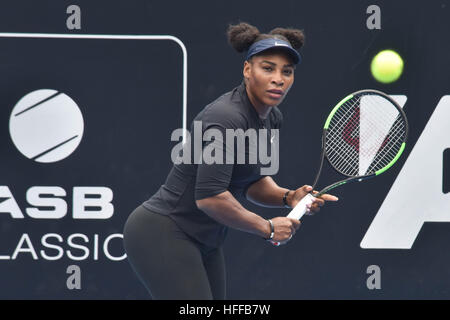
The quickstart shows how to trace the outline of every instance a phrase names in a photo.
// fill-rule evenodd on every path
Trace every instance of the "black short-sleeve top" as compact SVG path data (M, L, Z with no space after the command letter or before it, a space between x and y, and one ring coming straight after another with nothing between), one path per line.
M223 243L228 228L197 208L195 201L214 196L226 191L230 192L238 199L244 197L248 187L252 184L265 176L260 169L268 166L266 157L265 163L256 155L256 163L250 155L253 151L247 139L244 149L237 148L237 141L230 146L227 136L230 132L249 132L251 128L258 136L257 142L263 141L267 143L268 155L272 154L273 139L278 139L279 135L273 133L280 128L282 121L282 115L278 107L273 107L266 119L261 119L248 98L244 83L226 93L208 105L196 116L191 125L188 142L184 146L183 153L187 147L190 151L190 161L174 164L164 183L152 197L142 204L151 211L170 216L184 232L202 243L212 247L218 247ZM221 161L203 161L208 147L210 148L207 154L215 157ZM259 140L261 134L266 135L265 140ZM245 157L242 156L242 149L245 153ZM198 134L201 130L201 140ZM200 153L198 146L200 141Z

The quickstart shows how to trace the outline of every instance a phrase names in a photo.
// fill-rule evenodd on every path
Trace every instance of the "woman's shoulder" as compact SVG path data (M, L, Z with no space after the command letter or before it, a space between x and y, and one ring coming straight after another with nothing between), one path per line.
M278 107L273 107L273 108L270 114L270 119L273 128L280 128L283 121L283 115L282 113Z
M206 106L199 115L197 120L200 120L204 122L210 122L218 124L223 126L227 128L244 128L248 123L246 115L245 110L239 100L236 96L236 92L234 90L224 94Z

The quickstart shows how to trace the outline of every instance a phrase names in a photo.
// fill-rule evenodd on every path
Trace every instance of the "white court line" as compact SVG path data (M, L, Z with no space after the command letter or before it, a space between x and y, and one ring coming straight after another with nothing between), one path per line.
M41 33L0 33L0 37L13 38L46 38L69 39L99 39L122 40L168 40L173 41L181 47L183 54L183 94L182 117L183 139L183 145L186 141L187 119L187 51L183 42L176 37L169 35L114 35L92 34L63 34Z

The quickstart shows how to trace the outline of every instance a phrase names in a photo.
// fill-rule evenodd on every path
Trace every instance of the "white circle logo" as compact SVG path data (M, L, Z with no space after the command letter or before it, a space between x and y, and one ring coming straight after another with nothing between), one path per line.
M83 117L78 106L70 97L63 93L50 89L40 89L32 92L24 96L14 107L10 117L9 128L11 137L14 144L21 153L28 158L38 162L47 163L59 161L67 157L75 151L81 141L84 129Z

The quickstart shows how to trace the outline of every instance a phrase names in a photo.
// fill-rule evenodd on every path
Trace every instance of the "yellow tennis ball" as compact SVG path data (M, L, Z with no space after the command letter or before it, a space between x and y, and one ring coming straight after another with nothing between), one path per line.
M396 81L401 75L403 71L404 64L403 60L400 55L396 52L392 50L383 50L376 55L372 60L371 65L371 72L374 78L378 81L384 83L390 83Z

